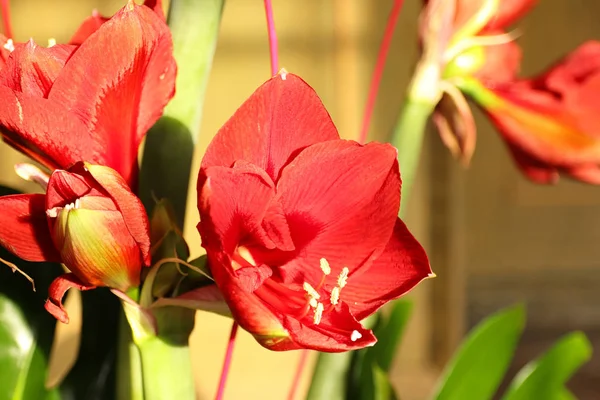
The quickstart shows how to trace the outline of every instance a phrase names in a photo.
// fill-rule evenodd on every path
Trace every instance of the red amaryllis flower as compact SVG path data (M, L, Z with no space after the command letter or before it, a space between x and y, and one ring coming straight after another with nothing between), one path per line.
M353 141L341 140L327 112L314 91L296 75L282 73L262 85L237 111L216 135L203 158L198 183L198 203L201 219L198 226L208 258L211 271L236 320L264 346L274 350L306 348L334 352L361 348L375 343L375 336L358 322L374 312L388 301L404 294L431 273L426 253L397 216L400 202L400 179L395 149L387 144L371 143L363 146Z
M503 31L520 18L536 4L537 0L512 0L508 1L488 0L432 0L427 2L421 18L420 35L424 50L424 57L431 63L440 64L440 100L433 115L433 119L440 133L441 138L455 156L459 157L464 164L468 164L475 148L476 132L474 120L467 102L455 85L454 80L464 77L474 77L482 81L504 82L515 79L520 67L521 51L511 35Z
M116 171L104 166L86 164L79 162L68 170L55 170L50 178L46 194L27 194L0 197L0 245L22 259L35 262L47 261L64 263L71 272L56 279L50 287L46 307L59 321L68 322L68 316L62 307L61 300L66 290L73 287L83 290L104 286L124 291L139 284L141 266L150 264L150 246L148 220L141 202L129 189L125 181Z
M160 116L164 107L174 93L176 65L172 55L172 40L168 27L160 17L148 7L138 6L130 2L79 46L59 45L48 48L39 47L32 42L16 45L0 74L0 132L6 142L51 169L66 169L75 162L83 160L96 164L106 165L118 171L131 185L135 184L138 169L137 158L138 147L146 132Z
M591 41L582 45L567 57L538 78L523 80L487 87L477 82L468 80L463 83L462 88L471 95L486 112L506 141L517 163L526 176L539 183L553 183L557 181L561 172L588 183L600 184L600 42Z

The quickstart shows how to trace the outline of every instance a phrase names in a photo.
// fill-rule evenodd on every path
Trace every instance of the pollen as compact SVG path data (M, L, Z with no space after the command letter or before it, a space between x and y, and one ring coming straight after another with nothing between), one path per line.
M281 68L278 74L281 78L281 79L285 81L287 78L288 72L285 68Z
M318 325L321 321L324 309L324 307L322 303L318 303L314 313L314 317L313 321L315 325Z
M49 38L48 41L48 48L50 48L56 45L57 43L56 39L54 38Z
M346 286L348 277L349 271L348 267L343 267L343 268L337 280L337 284L339 287L341 289Z
M15 50L15 48L14 43L12 39L8 39L4 45L3 48L11 52Z
M320 261L320 267L323 272L325 275L329 275L331 272L331 268L328 262L325 258L321 258Z
M357 330L353 330L350 337L351 341L354 342L361 338L362 338L362 334L358 331Z
M330 302L332 305L336 305L339 303L340 291L341 291L340 287L337 287L337 286L332 289L330 297Z
M308 282L304 282L303 287L303 288L307 293L310 297L312 299L320 299L320 295L319 294Z

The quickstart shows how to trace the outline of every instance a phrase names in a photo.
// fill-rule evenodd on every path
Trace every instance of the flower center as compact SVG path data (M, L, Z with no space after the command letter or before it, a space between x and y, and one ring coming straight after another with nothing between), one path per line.
M337 279L336 285L329 292L324 289L326 277L331 274L331 268L328 262L325 258L320 258L320 268L323 273L322 277L319 283L316 287L305 281L302 286L302 290L293 289L271 278L267 279L254 293L265 302L284 313L292 316L299 320L303 319L312 311L312 320L315 325L320 324L324 314L333 310L340 301L341 290L346 286L349 272L348 267L343 267Z

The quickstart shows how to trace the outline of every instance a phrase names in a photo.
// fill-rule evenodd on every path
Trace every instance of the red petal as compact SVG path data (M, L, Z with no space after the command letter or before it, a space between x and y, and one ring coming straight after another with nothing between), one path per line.
M49 298L45 304L45 309L56 318L56 319L65 324L69 324L69 318L67 313L62 304L62 299L68 289L75 288L81 291L89 290L96 288L93 286L87 285L83 283L72 273L67 273L56 278L49 287Z
M377 340L371 331L364 328L350 312L347 305L341 304L334 310L324 313L321 322L317 325L313 324L309 325L305 325L290 317L284 318L284 325L290 333L290 342L285 342L271 350L288 350L302 348L326 352L339 352L359 349L375 344Z
M48 228L45 210L45 196L41 194L30 194L26 195L13 195L0 197L0 210L0 244L12 253L25 260L39 262L43 261L60 262L60 258L52 242Z
M198 204L201 220L198 226L202 239L202 245L208 250L223 251L231 255L239 244L242 239L252 237L271 249L277 247L269 238L262 225L264 216L269 208L275 194L275 190L269 176L263 171L248 163L237 163L236 168L216 167L211 167L201 172L204 177L199 179L205 183L202 187L198 186L199 197Z
M600 68L600 41L587 41L580 46L561 60L560 60L543 75L537 80L542 84L551 90L564 94L568 93L572 89L581 85L589 75L597 73Z
M176 65L172 55L172 41L170 32L163 20L147 7L136 5L130 2L86 40L69 60L50 91L49 98L62 106L64 110L77 114L103 150L102 163L116 169L128 182L132 182L137 171L137 157L138 147L146 132L161 115L164 107L174 93ZM81 158L87 161L98 162L98 158Z
M387 144L371 143L363 146L351 141L336 140L313 145L300 153L283 171L277 187L277 195L284 208L298 256L282 267L283 277L286 282L294 281L301 285L305 280L312 284L318 283L322 275L319 263L320 258L327 258L334 272L327 279L334 280L341 269L346 266L352 271L383 251L392 233L400 202L400 183L396 149Z
M262 344L266 341L276 338L283 340L288 336L288 332L283 328L278 316L255 295L242 286L234 272L230 270L231 261L225 253L219 252L208 252L209 264L214 278L228 305L235 320L246 330L255 336L258 341Z
M374 312L387 302L403 295L432 273L426 253L420 244L412 235L402 221L398 217L394 228L394 232L383 253L368 268L362 269L355 274L349 276L347 285L341 290L340 299L347 304L356 319L361 320Z
M60 168L66 169L76 161L84 159L99 162L103 161L101 144L93 139L93 134L73 115L65 112L62 105L42 98L33 97L18 93L7 87L0 86L0 132L7 143L22 152L51 169Z
M145 0L143 4L145 6L150 8L159 16L164 20L166 19L165 16L162 3L162 0Z
M9 39L7 37L0 33L0 71L3 68L10 54L10 51L6 48L4 47L7 43Z
M151 259L150 249L149 222L144 208L139 198L132 193L124 179L117 173L108 167L103 166L86 164L85 166L92 176L98 183L109 195L116 204L131 235L140 248L144 262L146 266L150 265ZM80 168L81 164L77 164L73 169Z
M46 209L51 209L55 207L63 207L67 204L72 203L91 191L90 187L80 175L62 170L55 170L52 174L48 183L46 198Z
M491 81L496 83L514 80L518 74L520 69L522 54L521 49L515 41L502 44L484 47L484 53L485 61L482 67L476 72L475 76L482 81ZM499 35L505 32L493 31L488 35Z
M244 160L256 165L266 171L275 183L279 176L281 168L302 149L314 143L340 138L329 115L314 90L300 78L292 74L275 76L257 89L225 124L219 131L209 146L202 161L202 167L219 166L231 167L237 160Z
M81 45L88 37L99 29L102 24L110 19L102 16L101 16L97 10L94 10L91 16L84 20L84 21L80 26L69 42L70 44L77 45Z
M558 182L559 178L559 174L557 168L535 159L523 151L514 146L508 145L509 148L514 160L521 171L527 178L534 182L542 184L554 184Z
M26 43L17 45L9 58L0 76L0 85L9 87L14 90L29 95L37 97L47 97L52 85L64 66L67 60L76 48L75 46L63 45L56 45L48 48L38 46L31 40Z

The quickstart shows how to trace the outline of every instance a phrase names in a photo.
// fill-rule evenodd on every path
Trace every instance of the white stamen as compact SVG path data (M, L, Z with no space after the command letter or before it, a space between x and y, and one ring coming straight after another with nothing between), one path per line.
M353 330L350 338L352 342L354 342L361 338L362 338L362 334L356 330Z
M337 284L341 290L345 285L346 287L349 271L348 267L343 267L343 268L339 276L338 277Z
M331 273L331 269L329 264L327 260L325 258L321 258L320 261L320 267L323 272L325 275L329 275Z
M318 300L316 298L312 297L309 301L309 304L311 308L316 308L318 305Z
M48 41L48 48L50 48L56 45L57 43L56 39L54 38L49 38Z
M321 322L322 316L324 309L324 307L322 303L318 303L314 313L314 318L313 320L315 325L317 325Z
M53 207L53 208L46 210L46 213L47 217L52 218L56 218L58 215L59 211L63 210L62 209L61 207Z
M339 301L340 293L340 288L336 286L332 289L330 297L330 301L332 305L337 305Z
M17 107L18 115L20 123L23 123L24 119L23 110L22 106L18 98L16 96L15 99L16 105Z
M282 80L286 80L287 79L287 75L288 73L286 69L285 68L281 68L279 72L280 73L278 73Z
M319 294L308 282L304 282L303 287L303 288L308 294L311 298L312 299L320 299L320 295Z
M14 43L12 39L8 39L4 45L3 48L11 52L15 50L15 48Z

